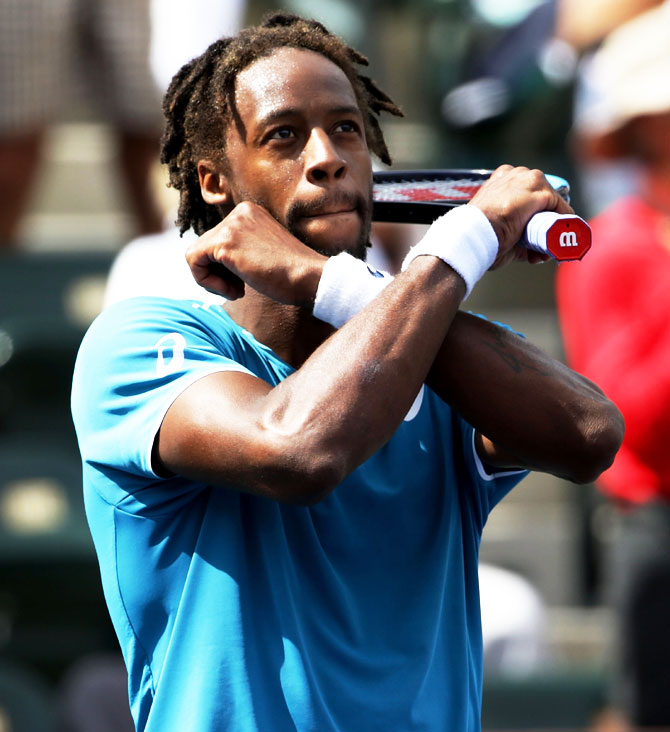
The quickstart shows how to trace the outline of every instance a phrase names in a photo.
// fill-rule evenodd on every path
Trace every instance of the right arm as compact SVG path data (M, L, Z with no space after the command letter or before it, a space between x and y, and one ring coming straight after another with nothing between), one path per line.
M275 387L247 374L228 372L207 376L186 389L168 410L156 441L155 460L157 469L216 484L233 484L241 489L283 501L310 504L323 498L359 465L388 441L409 409L424 380L464 295L464 282L451 268L433 257L421 257L401 276L396 279L362 312L324 342L297 371Z
M575 470L564 453L548 459L527 446L542 424L543 436L552 432L549 416L556 414L571 424L575 416L572 407L587 403L582 385L552 365L541 386L552 397L549 415L537 410L519 416L504 405L518 406L528 395L522 380L500 382L499 366L485 347L474 347L470 328L457 328L453 345L443 350L465 291L463 279L449 266L433 256L420 256L360 313L326 340L295 373L274 388L253 376L231 373L208 376L187 389L169 409L156 440L155 465L158 470L220 485L229 485L279 500L310 504L323 498L352 471L388 441L407 412L441 352L442 366L432 375L450 403L461 399L464 414L480 433L479 454L495 466L514 458L516 467L528 466L577 479L590 469ZM227 266L250 286L279 301L302 304L312 299L324 261L290 236L265 210L243 203L210 235L202 238L197 258L206 278L208 257ZM538 177L528 171L519 173L506 168L483 189L478 202L491 222L500 243L497 264L531 255L515 246L530 215L556 204L557 195L546 185L538 187ZM521 440L512 443L512 452L495 438L509 433L509 424L522 424ZM611 425L608 456L619 432L616 419L610 414ZM576 443L586 434L579 428L570 432ZM568 409L561 411L561 397L569 394ZM598 399L587 404L585 424ZM209 282L215 289L228 287L225 282ZM289 264L293 253L301 264L296 268ZM468 410L469 403L480 405L479 412ZM489 430L493 418L501 426ZM604 463L600 452L595 462Z

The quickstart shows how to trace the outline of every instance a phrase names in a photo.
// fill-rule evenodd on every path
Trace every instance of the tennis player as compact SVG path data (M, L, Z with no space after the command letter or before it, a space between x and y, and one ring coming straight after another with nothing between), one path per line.
M128 668L131 710L138 730L149 732L274 732L469 731L480 729L482 651L477 572L479 540L490 509L532 468L579 482L592 480L610 464L623 436L621 416L598 388L512 332L458 309L484 271L509 261L542 257L515 246L529 217L542 209L570 212L539 171L502 166L471 202L440 218L412 250L395 279L364 264L371 208L371 153L390 160L376 117L380 111L400 111L357 67L366 60L316 22L280 14L211 47L177 74L166 96L163 158L181 198L179 225L200 235L186 255L197 282L228 297L227 306L144 297L123 301L102 312L84 339L76 366L72 406L83 459L86 508L100 563L104 592Z

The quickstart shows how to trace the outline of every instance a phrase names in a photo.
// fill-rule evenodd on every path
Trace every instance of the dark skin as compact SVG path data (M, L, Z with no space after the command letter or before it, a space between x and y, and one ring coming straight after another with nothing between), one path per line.
M228 313L298 370L276 387L247 374L227 372L206 376L185 390L168 410L155 444L155 466L160 474L176 474L217 485L229 485L273 499L307 505L320 500L391 438L425 381L476 427L478 452L486 465L535 468L578 481L591 480L611 463L624 431L620 415L598 388L516 336L486 322L457 312L465 293L465 282L452 268L433 256L418 257L382 294L337 332L311 315L311 306L326 258L287 231L292 204L305 203L309 214L291 223L294 231L327 254L356 250L368 227L367 213L346 203L369 195L371 168L361 117L351 85L339 68L317 53L284 47L238 74L235 99L242 124L230 126L226 140L227 170L235 170L235 180L213 161L199 161L201 192L209 203L233 209L219 225L198 239L186 255L198 283L229 296ZM538 171L502 166L472 201L489 219L500 243L495 267L516 260L536 261L537 256L515 246L530 215L541 210L570 211ZM211 264L224 266L240 279L221 278Z

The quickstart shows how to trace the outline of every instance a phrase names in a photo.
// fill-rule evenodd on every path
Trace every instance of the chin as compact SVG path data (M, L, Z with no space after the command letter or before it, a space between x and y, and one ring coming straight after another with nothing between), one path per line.
M325 256L330 257L345 252L359 259L365 261L369 244L369 226L367 230L356 237L343 240L338 240L333 237L311 236L304 232L294 231L293 234L307 246Z
M368 241L363 242L359 241L355 243L339 243L319 244L303 239L303 242L308 246L324 256L331 257L339 254L345 252L355 257L364 261L367 257Z

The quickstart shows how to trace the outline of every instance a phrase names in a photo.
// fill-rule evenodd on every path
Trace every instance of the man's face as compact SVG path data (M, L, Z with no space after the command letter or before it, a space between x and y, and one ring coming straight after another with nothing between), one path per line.
M327 255L333 255L345 250L363 258L369 236L371 213L371 162L365 136L363 119L351 84L339 67L321 55L311 51L285 47L277 50L270 56L258 60L238 74L236 81L235 99L238 116L228 128L226 140L226 156L228 163L228 178L234 202L250 200L263 206L296 236L311 247Z

